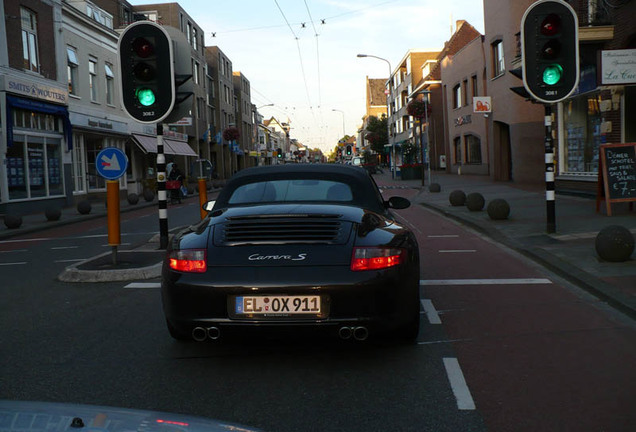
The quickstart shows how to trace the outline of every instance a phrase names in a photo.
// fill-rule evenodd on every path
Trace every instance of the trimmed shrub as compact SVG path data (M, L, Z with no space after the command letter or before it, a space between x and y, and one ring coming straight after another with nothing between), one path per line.
M603 228L598 234L595 241L595 248L597 253L603 260L611 262L623 262L629 260L635 246L635 242L634 237L628 229L622 226L617 225L613 225Z
M136 205L139 201L139 195L135 193L129 193L127 197L128 203L131 205Z
M16 229L20 227L22 223L22 218L20 215L14 214L8 214L4 216L4 223L7 228L12 229Z
M482 194L474 192L467 195L466 200L466 204L467 208L471 211L482 211L485 205L485 200Z
M449 198L450 204L453 206L461 206L465 205L466 199L466 194L461 190L455 190L450 193Z
M87 200L83 200L77 203L77 210L79 214L85 215L90 213L92 209L92 207L91 203Z
M151 202L153 201L155 196L154 192L150 189L145 189L143 192L143 196L145 201L147 202Z
M61 209L60 209L56 207L47 207L45 211L45 215L47 220L50 221L56 221L60 219L61 215Z
M494 220L502 220L507 219L510 213L510 207L506 200L502 199L495 199L490 201L487 207L487 212L490 218Z
M430 192L435 193L441 192L441 185L437 183L431 183L428 188Z

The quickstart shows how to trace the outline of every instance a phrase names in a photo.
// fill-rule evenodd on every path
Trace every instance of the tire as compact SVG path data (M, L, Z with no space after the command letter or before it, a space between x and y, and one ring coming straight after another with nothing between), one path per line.
M191 341L192 337L181 329L178 329L173 325L166 319L166 324L171 337L174 339L178 341Z

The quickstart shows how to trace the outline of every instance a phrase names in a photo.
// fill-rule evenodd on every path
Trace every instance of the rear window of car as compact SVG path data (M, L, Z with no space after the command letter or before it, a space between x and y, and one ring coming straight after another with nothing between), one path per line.
M344 203L353 201L353 192L350 186L344 183L330 180L308 179L290 179L288 180L277 180L245 184L236 188L228 199L228 204L242 204L268 202L308 202L312 201L325 202L339 202Z

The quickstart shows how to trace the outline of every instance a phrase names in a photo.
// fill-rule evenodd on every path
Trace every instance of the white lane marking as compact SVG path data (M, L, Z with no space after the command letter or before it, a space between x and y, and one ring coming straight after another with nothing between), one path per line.
M52 238L35 238L34 239L30 239L10 240L4 240L0 241L0 244L15 243L28 242L45 241L52 240Z
M80 259L72 259L56 260L53 262L58 263L77 262L78 262L87 260L85 259L87 258L82 258Z
M17 250L1 251L0 250L0 254L3 253L11 253L22 252L26 252L29 250L27 249L15 249Z
M472 249L470 250L438 250L439 253L472 253L477 251L473 249Z
M429 285L427 286L434 285L508 285L531 284L552 284L551 280L544 278L517 278L515 279L455 279L433 280L420 280L420 286Z
M457 359L455 358L443 358L444 364L451 387L457 401L457 406L459 410L475 410L476 408L475 404L465 380Z
M121 243L117 246L126 246L131 245L131 243ZM110 247L113 245L106 244L102 244L101 247Z
M431 325L432 324L440 324L442 323L438 313L435 308L431 300L425 299L421 299L421 303L424 310Z
M429 235L426 237L431 238L456 238L460 236L458 235Z
M63 246L59 247L51 247L51 250L57 250L72 249L76 249L79 247L77 246Z
M8 263L0 263L0 266L5 266L22 265L27 264L27 262L10 262Z
M135 283L130 283L127 285L123 287L126 288L140 288L145 289L158 288L162 287L160 282L151 282L147 283L141 282L133 282Z

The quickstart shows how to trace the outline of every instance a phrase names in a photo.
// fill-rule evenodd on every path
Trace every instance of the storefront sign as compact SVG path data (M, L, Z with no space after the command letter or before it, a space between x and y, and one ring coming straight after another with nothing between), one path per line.
M470 115L465 115L455 119L454 122L456 127L459 126L472 123L472 116Z
M27 96L31 98L53 102L60 104L68 104L68 90L57 87L50 86L39 83L31 82L10 77L7 77L5 83L5 91L23 96Z
M473 113L492 113L491 97L473 97Z
M626 50L620 50L602 51L601 56L602 85L621 84L631 84L636 83L636 49L628 49Z
M71 122L74 126L84 128L98 130L106 132L115 132L123 134L127 134L127 124L122 122L90 116L81 113L71 112L69 113Z
M192 126L193 122L192 121L192 117L184 117L179 120L175 122L169 124L169 126Z

